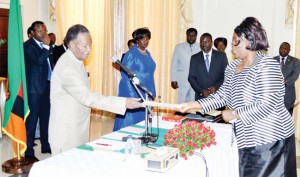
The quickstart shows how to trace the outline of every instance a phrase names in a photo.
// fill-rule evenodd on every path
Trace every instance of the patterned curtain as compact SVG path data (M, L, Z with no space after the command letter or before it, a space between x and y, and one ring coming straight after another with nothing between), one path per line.
M185 32L192 22L192 0L119 0L60 0L56 0L57 39L58 44L62 43L68 28L73 25L79 23L85 25L90 31L93 41L92 51L89 57L85 62L86 69L90 72L91 84L91 90L104 95L117 95L118 84L120 79L119 71L115 69L110 58L113 56L121 57L123 53L127 51L127 41L132 38L131 34L136 29L142 27L148 27L152 34L148 49L151 53L157 65L155 73L155 80L157 95L161 97L162 102L177 103L177 91L172 89L170 85L170 67L172 55L175 45L181 42L185 41ZM103 111L93 110L92 114L102 127L112 125L114 120L114 114ZM109 133L101 131L101 127L97 127L97 125L91 125L91 129L95 129L99 135Z

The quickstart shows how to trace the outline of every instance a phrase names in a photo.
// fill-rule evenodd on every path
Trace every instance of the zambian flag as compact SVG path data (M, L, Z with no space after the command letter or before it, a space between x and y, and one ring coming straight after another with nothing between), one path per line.
M10 95L9 99L5 102L5 111L3 125L2 130L13 140L15 157L18 154L17 143L19 143L20 147L19 151L21 155L25 152L27 147L26 142L26 133L25 122L29 112L28 102L27 95L26 78L25 73L24 54L23 45L22 24L22 20L20 10L20 5L19 0L10 0L9 20L8 27L8 83Z

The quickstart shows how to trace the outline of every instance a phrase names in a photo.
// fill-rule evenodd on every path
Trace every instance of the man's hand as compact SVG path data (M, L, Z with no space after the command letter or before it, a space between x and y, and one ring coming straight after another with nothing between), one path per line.
M171 82L171 86L173 89L177 89L179 87L177 81L173 81Z
M46 35L45 33L45 35L42 42L44 42L42 43L49 46L50 44L50 38L47 33Z
M216 91L216 87L215 86L211 86L211 87L207 89L210 91L210 94L214 94Z
M205 89L201 91L200 94L201 96L202 94L202 97L206 98L207 97L211 94L209 90L207 89Z
M134 109L142 107L145 107L142 103L138 102L142 99L132 98L128 98L126 99L126 103L125 107L128 109Z

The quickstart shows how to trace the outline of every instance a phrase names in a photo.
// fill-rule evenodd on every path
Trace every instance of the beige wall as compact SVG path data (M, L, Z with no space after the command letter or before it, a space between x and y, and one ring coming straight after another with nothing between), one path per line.
M269 55L272 56L278 55L278 51L280 44L284 41L294 44L293 28L285 28L285 4L286 0L262 0L241 1L239 0L193 0L193 26L198 30L199 38L202 33L207 32L211 33L214 38L221 36L226 37L228 41L227 53L230 53L231 45L230 47L233 30L245 17L252 16L256 17L263 25L267 32L268 37L270 45L269 51ZM293 55L295 51L291 51L291 55Z
M33 22L37 20L43 21L47 26L48 32L52 32L55 33L56 29L55 22L49 20L49 1L47 0L20 0L22 17L23 32L23 36L24 40L27 40L27 29L31 24ZM0 0L0 8L9 8L9 0Z

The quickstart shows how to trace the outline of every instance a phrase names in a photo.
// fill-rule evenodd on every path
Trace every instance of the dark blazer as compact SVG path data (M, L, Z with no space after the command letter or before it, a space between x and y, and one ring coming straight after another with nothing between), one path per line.
M283 77L284 75L285 87L285 92L284 101L285 105L288 110L292 108L296 98L295 83L299 76L300 66L300 60L296 58L289 55L288 55L282 71ZM276 59L280 64L280 56L275 56L274 59Z
M61 55L65 53L66 51L63 45L64 44L57 46L53 48L53 58L54 66L55 66L58 60L61 56Z
M215 86L217 91L222 84L224 80L224 73L225 69L228 64L228 60L226 54L222 52L217 51L213 49L211 59L209 72L207 72L203 54L203 50L191 57L189 73L188 80L196 93L195 96L195 100L202 98L201 94L200 94L202 90L207 89L212 86Z
M27 86L27 90L28 94L35 94L42 95L45 90L48 80L48 63L47 59L49 58L50 63L53 69L53 66L52 47L48 50L44 48L42 50L40 47L35 41L33 38L28 40L24 43L24 51L26 76Z

